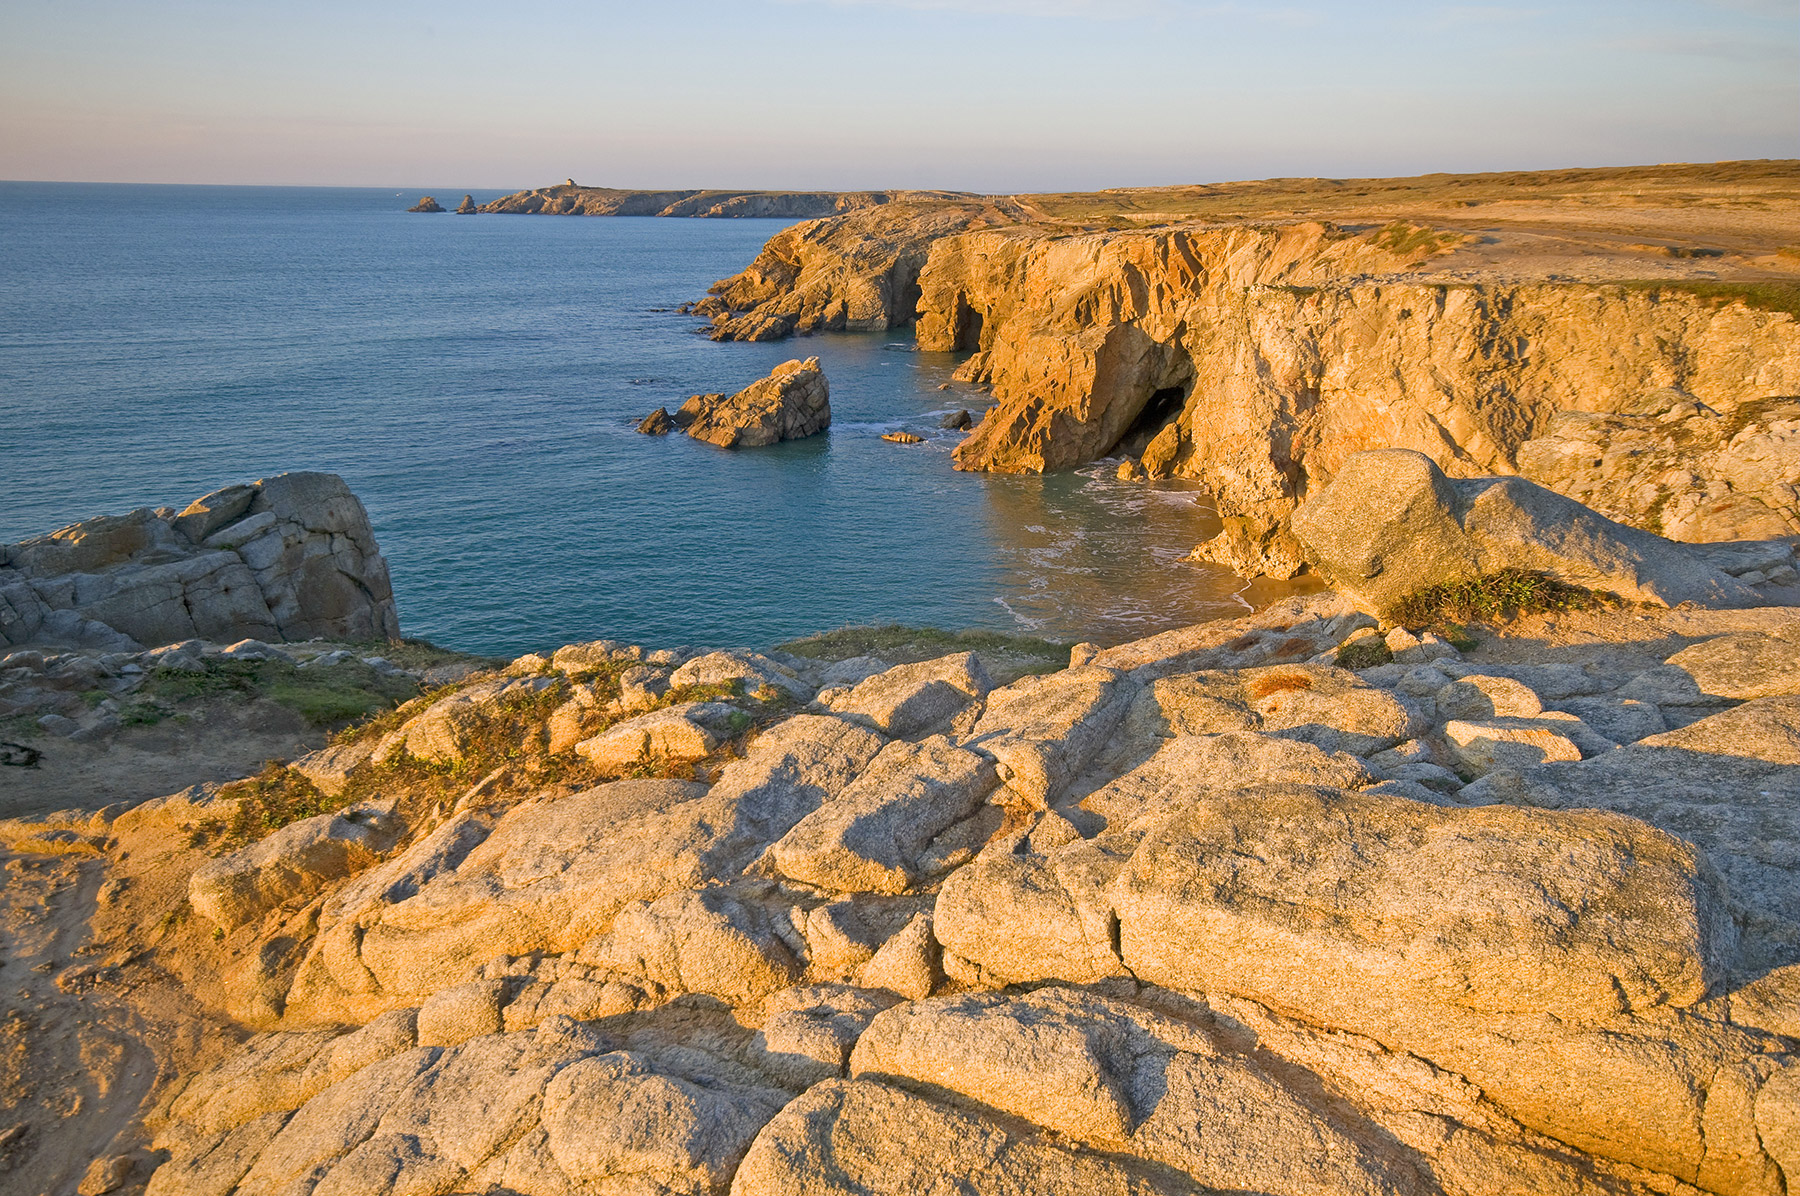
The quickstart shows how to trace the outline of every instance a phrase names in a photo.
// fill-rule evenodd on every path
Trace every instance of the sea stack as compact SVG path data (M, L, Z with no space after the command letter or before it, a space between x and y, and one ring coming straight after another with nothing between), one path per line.
M830 427L829 385L816 356L803 361L793 359L776 367L769 375L734 395L698 395L690 398L673 420L692 437L727 448L756 447L812 436Z
M472 199L472 195L465 194L457 208L455 210L456 214L476 214L479 210Z
M422 197L418 203L408 210L409 212L428 213L441 213L446 210L436 202L434 197L428 195Z

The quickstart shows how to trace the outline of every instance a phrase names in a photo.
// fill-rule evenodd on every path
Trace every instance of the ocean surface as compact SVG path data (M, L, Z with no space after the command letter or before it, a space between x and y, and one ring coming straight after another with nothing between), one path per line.
M390 564L404 633L465 650L507 654L600 636L658 645L761 646L837 626L897 622L1114 642L1244 610L1273 593L1180 557L1218 525L1191 485L1120 483L1107 465L1043 478L955 473L940 417L984 397L948 380L959 358L915 351L909 332L815 337L777 344L712 344L675 307L748 262L783 221L417 215L404 211L424 191L0 183L0 543L99 514L186 502L221 485L301 468L341 473L365 503ZM702 391L734 392L789 357L819 355L830 382L833 423L826 436L734 453L687 439L636 434L642 415ZM899 447L878 437L901 428L927 437L925 445ZM462 188L430 191L453 206Z

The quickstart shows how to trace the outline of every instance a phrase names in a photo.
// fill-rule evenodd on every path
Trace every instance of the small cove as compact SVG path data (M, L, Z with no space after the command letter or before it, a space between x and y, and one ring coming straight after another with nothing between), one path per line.
M1243 610L1280 592L1180 558L1217 525L1190 483L1122 483L1106 464L1044 478L957 474L940 418L983 397L948 382L958 358L914 351L910 331L806 338L779 344L712 344L672 308L748 262L783 221L407 215L418 190L164 187L2 183L0 197L0 540L15 540L101 513L183 502L229 482L300 468L340 472L366 503L391 567L405 632L469 651L508 653L601 636L672 645L758 646L841 625L902 622L1113 642ZM833 389L829 434L758 451L724 452L683 438L638 436L637 419L699 391L734 391L789 357L819 355ZM881 442L880 433L903 429L926 437L920 446Z

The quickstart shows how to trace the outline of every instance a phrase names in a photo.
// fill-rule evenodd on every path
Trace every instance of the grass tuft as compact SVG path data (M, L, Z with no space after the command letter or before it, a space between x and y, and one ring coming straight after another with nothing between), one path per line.
M1416 225L1404 220L1396 220L1374 234L1371 241L1375 246L1417 262L1460 244L1465 238L1457 233L1441 232L1429 227Z
M1468 580L1425 587L1398 601L1387 614L1395 622L1410 629L1449 627L1474 621L1503 621L1529 614L1593 609L1606 604L1606 597L1584 588L1568 585L1541 573L1512 568ZM1467 638L1466 628L1459 628L1463 637Z
M1379 635L1369 635L1346 643L1339 649L1334 662L1337 667L1352 670L1359 670L1387 664L1393 662L1393 653Z

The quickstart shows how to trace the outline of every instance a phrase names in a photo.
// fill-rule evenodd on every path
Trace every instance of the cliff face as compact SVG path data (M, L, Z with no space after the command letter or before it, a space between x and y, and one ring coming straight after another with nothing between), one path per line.
M745 270L712 286L710 296L687 309L713 320L712 339L731 341L777 340L796 333L827 331L876 331L911 324L919 305L919 275L936 241L954 234L1009 222L995 204L893 203L858 210L844 216L799 224L774 236Z
M1632 410L1604 414L1570 411L1555 415L1546 434L1521 446L1517 455L1521 474L1612 517L1683 542L1769 539L1800 534L1800 399L1775 397L1740 404L1727 415L1674 390L1654 391Z
M934 243L920 279L919 341L922 348L975 350L959 376L990 385L1000 404L955 453L959 469L1023 472L1069 467L1115 452L1140 454L1150 475L1198 478L1211 487L1222 513L1272 528L1353 452L1394 446L1422 451L1453 476L1516 472L1515 452L1563 411L1617 412L1656 388L1677 387L1723 413L1758 397L1800 390L1800 328L1789 315L1712 302L1685 291L1602 284L1426 282L1400 273L1413 264L1374 235L1351 236L1325 223L1275 228L1150 231L1055 238L1032 230L972 232Z

